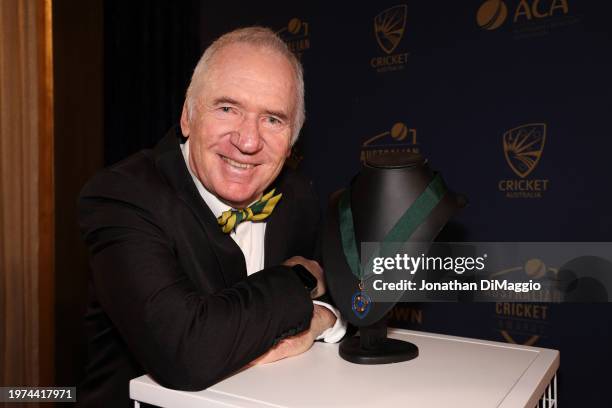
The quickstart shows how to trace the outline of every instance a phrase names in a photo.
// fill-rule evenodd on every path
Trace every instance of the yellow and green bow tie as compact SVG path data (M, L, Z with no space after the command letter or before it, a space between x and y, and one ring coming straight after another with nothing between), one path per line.
M224 233L229 233L243 221L261 221L268 217L272 212L282 196L282 192L275 196L273 196L276 189L273 189L262 197L262 198L245 209L231 209L223 212L221 216L217 219L219 225L221 226Z

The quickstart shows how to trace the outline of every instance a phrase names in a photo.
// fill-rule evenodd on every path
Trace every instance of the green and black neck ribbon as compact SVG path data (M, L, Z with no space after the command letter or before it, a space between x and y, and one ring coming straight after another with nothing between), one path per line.
M435 172L433 178L425 189L399 219L382 241L379 250L381 252L392 243L400 243L407 242L418 227L424 222L448 191L440 174ZM354 276L361 281L359 288L363 290L362 283L365 278L357 247L353 218L350 202L351 191L348 187L342 195L339 202L339 225L343 250L347 262ZM366 271L371 270L375 255L371 256L367 263Z

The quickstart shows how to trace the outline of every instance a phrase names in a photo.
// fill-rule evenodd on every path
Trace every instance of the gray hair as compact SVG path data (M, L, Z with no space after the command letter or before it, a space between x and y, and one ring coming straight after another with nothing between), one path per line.
M296 86L296 111L294 117L291 141L291 146L296 142L305 119L304 86L302 65L293 53L289 49L283 40L269 28L254 26L238 29L230 32L223 35L216 40L206 49L195 68L186 95L186 101L189 118L190 121L196 104L196 96L200 92L203 85L204 79L210 69L211 62L218 51L229 45L237 43L249 44L255 46L264 47L277 52L286 58L292 67L294 72L294 78Z

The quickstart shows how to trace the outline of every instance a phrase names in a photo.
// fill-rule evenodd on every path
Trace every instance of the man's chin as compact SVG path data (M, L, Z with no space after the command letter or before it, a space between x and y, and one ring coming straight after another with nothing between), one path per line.
M219 197L222 201L229 205L233 208L245 208L253 202L258 198L256 194L246 195L243 193L241 194L225 194Z

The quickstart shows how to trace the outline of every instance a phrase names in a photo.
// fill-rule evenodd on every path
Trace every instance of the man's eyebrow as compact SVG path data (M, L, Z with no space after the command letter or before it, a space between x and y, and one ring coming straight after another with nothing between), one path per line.
M229 97L220 97L213 100L213 105L228 104L235 105L239 107L243 107L242 106L238 101L233 99Z

